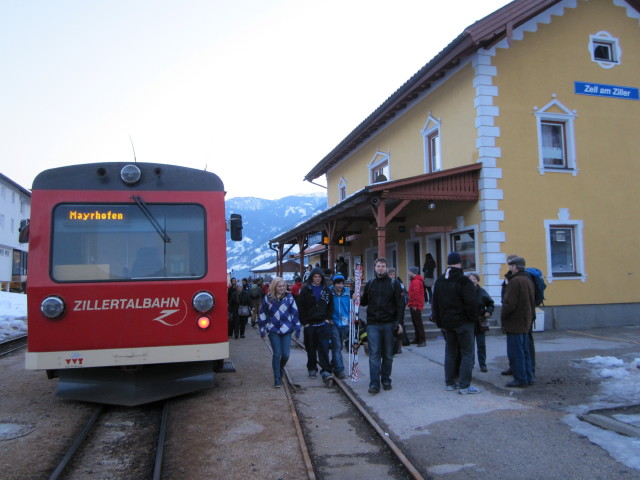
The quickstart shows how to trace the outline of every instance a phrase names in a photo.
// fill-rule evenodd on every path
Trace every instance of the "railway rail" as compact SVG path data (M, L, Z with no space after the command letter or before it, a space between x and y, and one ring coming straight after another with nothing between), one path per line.
M27 336L26 334L4 341L0 342L0 356L8 355L13 352L21 349L27 346Z
M345 384L350 380L343 381L334 377L333 384L339 388L333 390L340 393L342 398L355 408L360 416L373 431L377 434L378 438L384 445L388 453L393 456L404 469L409 477L415 480L423 480L424 478L403 452L401 448L394 442L372 415L368 412L366 408L352 392L350 388ZM291 382L291 379L285 367L285 387L290 406L292 410L297 433L301 436L303 428L300 424L300 420L294 406L295 396L298 387ZM300 442L303 449L303 454L308 467L308 478L311 480L316 478L311 459L308 453L308 449L304 438L300 438ZM303 343L294 339L294 341L301 350L306 351ZM367 458L361 456L361 461L366 462Z
M143 472L141 478L161 479L162 466L169 408L169 400L162 403L159 421L154 422L158 417L159 404L129 409L118 408L102 405L97 405L82 428L75 437L59 463L49 477L49 480L83 478L87 472L95 471L97 465L102 471L105 465L114 464L113 459L120 459L134 452L135 462L130 459L125 463L131 465L135 463ZM140 415L150 418L150 423L156 423L155 427L140 429L136 428L124 433L120 425L138 424L130 419ZM115 441L109 440L109 425L116 425L118 430ZM149 456L150 437L155 433L155 447ZM146 441L140 442L140 431L147 437ZM116 446L114 451L113 447L105 448L106 444L111 442ZM149 460L153 456L153 463ZM132 475L129 471L126 476Z

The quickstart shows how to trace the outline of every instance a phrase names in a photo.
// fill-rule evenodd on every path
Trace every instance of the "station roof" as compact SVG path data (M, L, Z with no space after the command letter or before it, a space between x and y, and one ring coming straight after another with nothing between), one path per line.
M560 1L561 0L515 0L468 27L446 47L407 81L370 115L363 121L327 155L306 174L303 180L311 182L327 172L369 138L431 88L433 83L445 76L446 72L460 64L462 59L481 48L489 48L505 38L510 38L514 29ZM640 12L640 0L626 0L631 7Z

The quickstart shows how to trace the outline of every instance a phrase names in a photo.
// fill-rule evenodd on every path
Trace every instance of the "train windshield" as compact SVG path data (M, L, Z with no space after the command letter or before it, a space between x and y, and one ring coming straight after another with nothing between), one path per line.
M202 278L206 272L205 210L201 205L189 204L144 204L144 208L136 204L61 204L54 208L51 275L54 281L63 282L126 281L152 279Z

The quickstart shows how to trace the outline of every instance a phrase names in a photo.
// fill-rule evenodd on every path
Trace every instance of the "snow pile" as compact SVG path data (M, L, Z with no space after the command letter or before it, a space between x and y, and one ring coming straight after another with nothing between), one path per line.
M600 392L592 398L590 404L573 407L570 410L578 414L600 409L636 405L640 398L640 358L635 358L628 362L620 358L595 356L581 360L591 369L593 375L602 380L600 384ZM615 459L630 468L640 470L640 442L638 438L626 437L615 432L603 429L579 420L578 416L572 414L564 417L564 421L577 433L585 436L593 443L598 445L608 452ZM636 425L639 420L636 415L617 415L613 417L628 424Z
M0 341L10 339L27 333L27 323L26 319L27 311L26 294L21 294L4 292L0 292Z

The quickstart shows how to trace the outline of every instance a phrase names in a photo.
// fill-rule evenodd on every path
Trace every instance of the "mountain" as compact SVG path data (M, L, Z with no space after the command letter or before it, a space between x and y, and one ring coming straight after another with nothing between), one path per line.
M227 256L227 269L232 271L234 277L246 277L251 276L250 270L254 267L277 260L275 252L269 248L268 241L278 235L294 227L326 209L327 205L326 194L301 194L289 196L276 200L269 200L252 197L236 197L225 201L227 219L232 214L241 214L243 221L243 240L239 242L231 241L228 235L226 244Z

